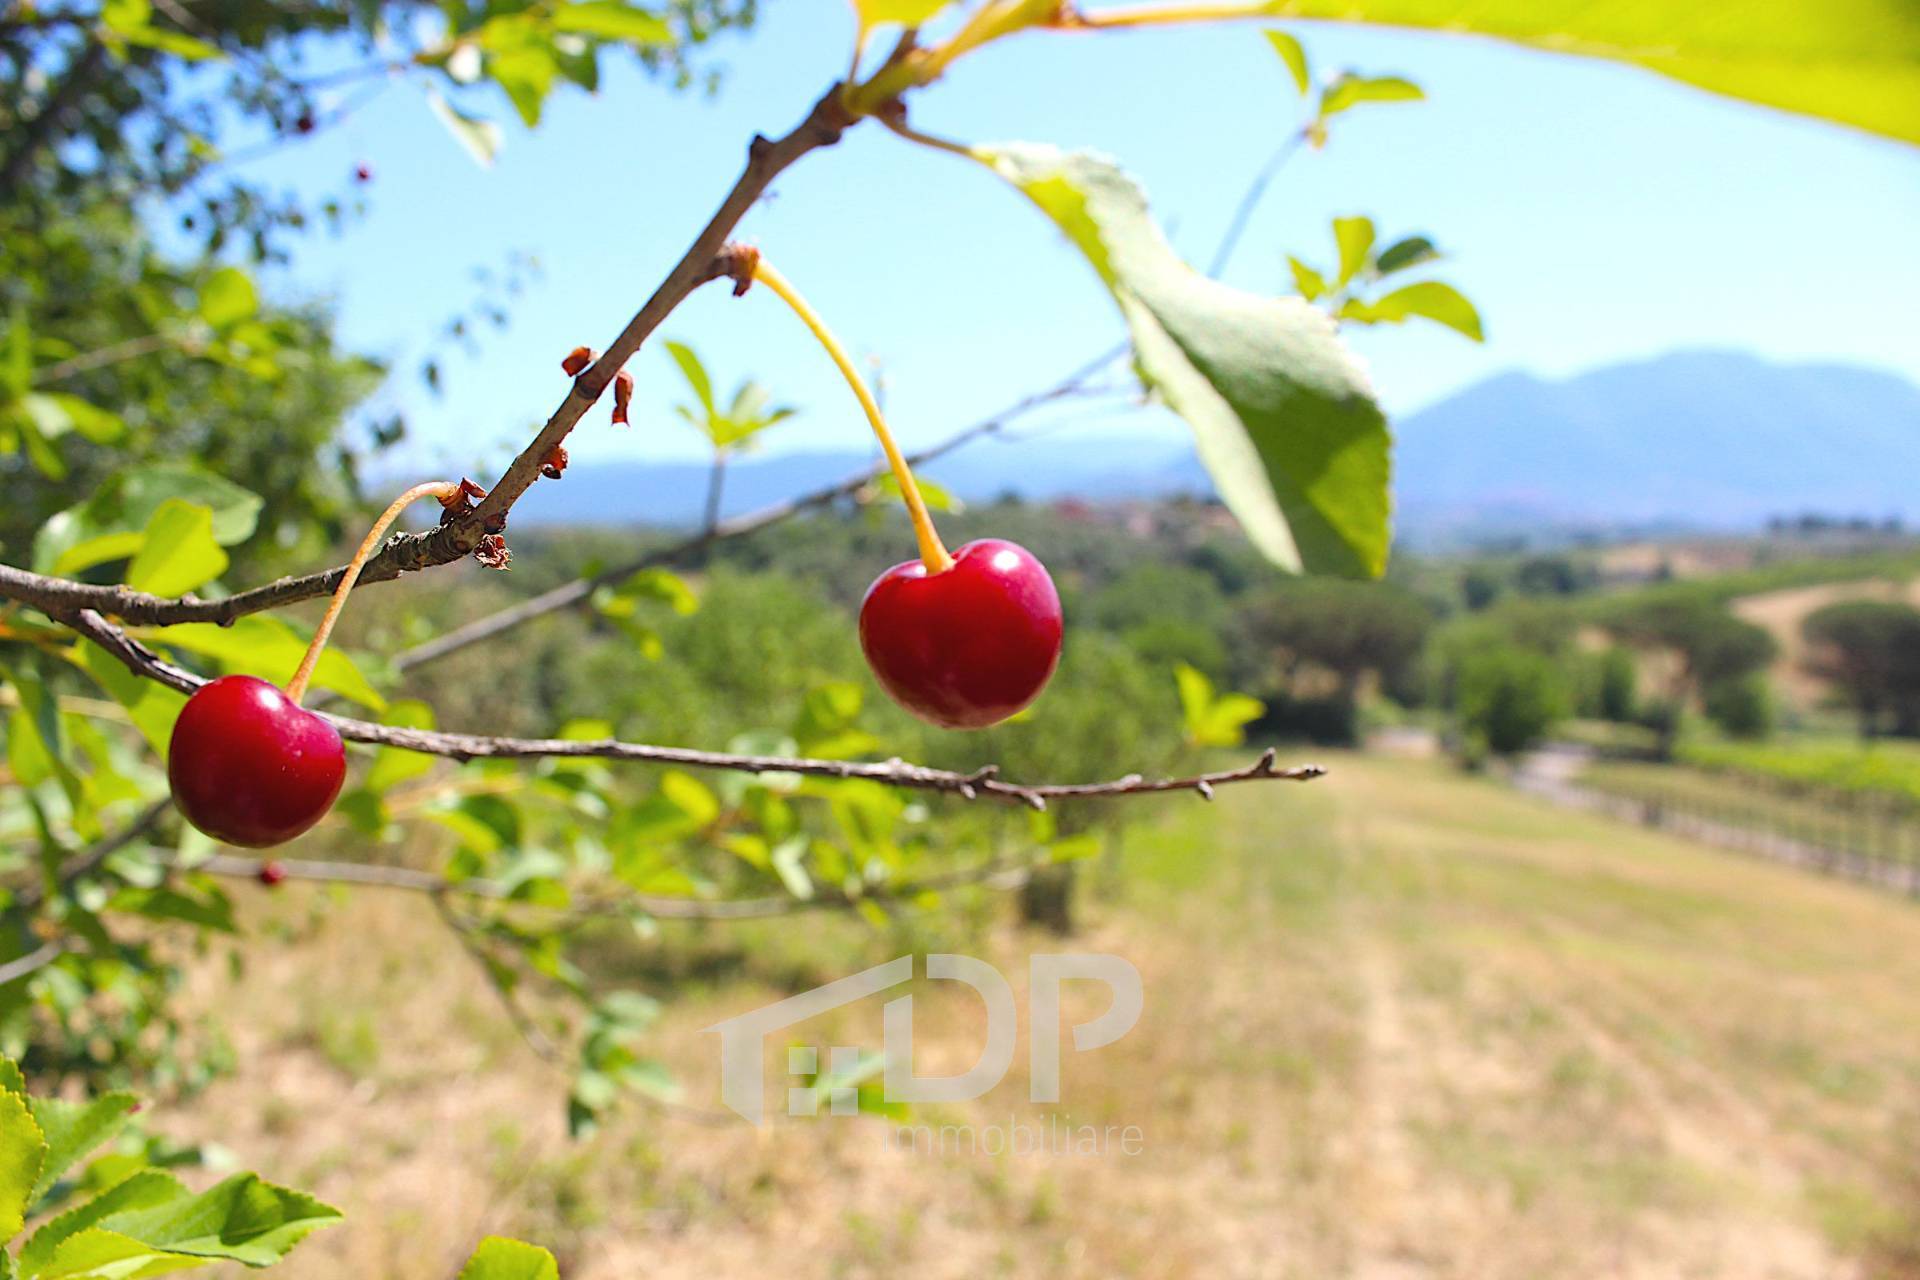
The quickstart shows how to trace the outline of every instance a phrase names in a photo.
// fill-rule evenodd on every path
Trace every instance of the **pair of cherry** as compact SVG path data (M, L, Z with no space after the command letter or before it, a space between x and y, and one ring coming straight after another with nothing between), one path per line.
M1057 665L1063 632L1060 602L1046 569L1026 549L998 538L971 542L951 555L940 541L911 474L868 388L837 338L784 277L753 253L751 275L788 303L826 349L856 394L890 462L914 525L921 556L888 569L869 587L858 619L862 648L879 683L906 710L937 727L980 729L1017 714L1037 697ZM345 744L330 723L299 705L321 651L364 563L404 506L429 495L448 505L463 500L463 486L434 482L413 487L388 507L357 550L295 675L284 690L254 676L226 676L204 685L191 696L172 730L168 774L175 802L193 826L226 843L252 847L276 845L305 832L330 810L345 780ZM562 369L577 377L593 359L584 348L568 354ZM622 420L625 399L617 393L615 418Z
M1044 567L1029 552L1010 542L988 538L959 547L950 569L931 575L920 559L894 566L872 583L860 612L861 644L878 682L898 703L920 718L945 728L980 728L1002 721L1034 701L1055 668L1063 636L1059 599ZM222 842L249 847L275 846L303 833L329 811L344 783L347 755L335 728L276 685L253 676L233 675L214 680L194 692L174 725L168 773L176 804L193 825Z

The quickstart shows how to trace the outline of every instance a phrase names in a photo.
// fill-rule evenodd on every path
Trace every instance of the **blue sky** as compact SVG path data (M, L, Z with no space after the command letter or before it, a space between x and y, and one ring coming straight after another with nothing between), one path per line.
M1367 212L1386 236L1424 230L1450 254L1440 273L1479 303L1491 340L1481 348L1431 325L1353 333L1389 409L1404 414L1499 369L1524 368L1549 376L1679 348L1738 348L1785 360L1844 360L1920 376L1912 300L1920 295L1920 155L1890 142L1708 96L1633 70L1454 38L1297 23L1316 69L1406 74L1426 87L1428 102L1360 108L1336 119L1328 149L1298 154L1270 191L1227 276L1247 289L1286 291L1285 252L1327 262L1332 216ZM680 253L737 172L748 137L787 129L845 63L853 23L834 0L767 5L759 30L724 47L727 81L716 99L673 94L619 65L595 97L560 89L540 130L528 134L497 104L508 142L493 170L480 170L439 127L417 90L398 83L338 128L256 164L254 176L316 193L339 190L356 162L373 166L369 216L337 240L314 236L273 289L334 298L347 342L398 362L383 402L409 412L414 462L488 472L525 439L565 390L557 361L574 344L604 345ZM1092 274L1032 207L981 169L865 126L788 174L741 229L799 285L856 351L884 365L889 416L906 442L929 442L1047 382L1117 340L1119 319ZM981 52L915 101L915 124L963 140L1035 139L1112 153L1142 181L1187 257L1207 260L1246 181L1298 117L1300 102L1255 24L1095 35L1031 35ZM717 286L700 292L662 330L697 347L724 388L750 375L803 411L767 442L771 449L866 449L865 426L825 358L770 296L734 300ZM470 272L519 250L538 255L545 274L514 306L510 328L445 361L446 394L431 397L414 374L427 337L474 295ZM635 429L618 433L595 414L572 441L574 457L697 457L700 441L666 409L684 390L658 344L638 355ZM1184 431L1160 411L1079 406L1054 414L1060 432Z

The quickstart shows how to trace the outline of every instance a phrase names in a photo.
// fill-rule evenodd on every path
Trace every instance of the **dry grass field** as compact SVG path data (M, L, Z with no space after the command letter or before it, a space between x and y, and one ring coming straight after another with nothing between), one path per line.
M1174 799L1161 826L1131 836L1122 873L1098 871L1085 933L1072 947L1122 953L1144 973L1146 1010L1134 1031L1109 1048L1067 1060L1063 1112L1073 1123L1139 1125L1145 1148L1134 1156L931 1156L886 1150L883 1120L715 1122L717 1063L708 1023L895 954L907 944L824 918L606 944L641 986L679 991L656 1041L688 1086L688 1111L635 1106L591 1140L569 1143L561 1122L562 1079L527 1049L423 901L296 890L250 893L250 923L279 937L239 979L211 961L197 979L199 999L229 1026L240 1064L231 1080L153 1122L181 1136L217 1129L248 1165L327 1196L349 1219L296 1251L288 1277L441 1280L483 1233L513 1233L553 1247L569 1280L732 1276L865 1277L1686 1278L1920 1277L1920 905L1555 809L1427 762L1334 756L1332 777L1309 787L1233 788L1212 808ZM1024 1004L1026 956L1061 944L1011 927L1002 901L962 919L913 925L920 948L967 950L1000 963ZM959 1070L976 1051L979 1017L972 999L929 990L917 1002L922 1071ZM1011 1076L987 1098L927 1118L981 1124L1045 1117L1026 1100L1024 1039ZM809 1040L878 1039L878 1012L866 1007Z

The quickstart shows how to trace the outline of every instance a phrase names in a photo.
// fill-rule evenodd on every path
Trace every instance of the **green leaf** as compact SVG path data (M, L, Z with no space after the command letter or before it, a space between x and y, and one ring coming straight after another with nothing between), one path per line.
M213 536L213 514L210 508L175 498L164 501L146 525L141 545L128 570L127 584L135 589L165 596L177 596L203 585L225 571L230 560Z
M126 427L122 418L77 396L68 394L34 394L26 397L28 411L35 414L37 422L43 413L50 417L56 413L65 424L65 429L73 430L92 443L107 444L115 442L124 435Z
M558 1265L552 1254L543 1248L496 1236L485 1238L459 1274L459 1280L559 1280Z
M1441 256L1437 248L1428 237L1417 235L1403 238L1376 254L1374 269L1377 274L1383 276L1437 260Z
M1304 96L1311 90L1311 80L1309 66L1306 53L1299 40L1286 31L1278 29L1268 29L1264 33L1278 56L1287 67L1298 91Z
M1265 299L1207 279L1178 258L1150 218L1144 196L1132 180L1104 158L1027 145L1011 145L974 152L1036 202L1085 254L1116 299L1132 334L1141 379L1193 426L1202 458L1223 498L1262 553L1287 570L1377 576L1385 567L1389 541L1389 439L1385 419L1358 364L1341 344L1330 320L1299 298Z
M667 351L681 371L709 418L717 414L711 380L697 354L686 344L670 340L665 345Z
M168 1253L199 1258L229 1260L255 1267L273 1265L310 1232L341 1218L339 1211L308 1195L271 1184L248 1172L226 1179L203 1193L149 1207L133 1208L104 1217L97 1228ZM55 1260L67 1251L64 1245Z
M145 530L103 534L79 543L64 551L52 566L50 572L57 576L72 576L96 565L116 560L126 559L137 553L145 542Z
M153 1207L189 1196L187 1188L169 1174L153 1169L143 1169L133 1173L95 1198L47 1222L34 1232L22 1250L19 1259L23 1275L31 1277L41 1275L64 1242L94 1226L104 1218L126 1210Z
M128 887L118 892L107 904L109 909L142 916L151 919L191 924L202 929L228 933L236 932L230 902L222 895L212 895L205 899L194 898L177 890L162 886L151 888Z
M1320 272L1289 254L1288 262L1296 287L1302 296L1310 302L1326 293L1328 289L1327 282Z
M17 1064L10 1059L0 1058L0 1092L7 1092L25 1096L27 1091L24 1078Z
M134 725L158 757L164 762L169 752L172 728L186 701L186 695L136 675L98 646L84 643L75 652L76 661L106 692L126 709Z
M538 127L545 100L559 71L556 53L551 47L533 43L523 43L491 55L486 63L487 72L506 94L527 127Z
M391 747L380 747L362 783L369 790L382 795L397 785L430 772L436 763L432 756ZM431 729L435 727L435 718L431 706L421 700L407 699L393 702L381 718L382 724L417 729Z
M802 862L812 842L806 834L798 834L784 841L770 851L769 860L771 866L790 895L798 899L810 899L814 892L813 882Z
M191 623L142 629L136 634L147 642L216 659L227 673L252 674L284 685L298 667L308 641L282 620L257 614L244 617L225 627L210 623ZM331 647L324 651L315 669L312 684L326 688L378 712L384 711L387 703L343 650Z
M33 556L36 571L65 573L133 553L99 554L101 548L92 548L78 565L68 563L67 555L110 534L141 535L157 510L171 498L209 507L212 512L212 536L221 546L233 546L253 536L263 501L255 494L219 476L184 464L158 464L120 472L106 480L93 497L50 518L36 534Z
M1336 218L1333 224L1334 234L1339 254L1339 271L1335 283L1336 287L1343 287L1351 281L1367 266L1369 255L1375 240L1375 229L1371 219L1363 216Z
M1911 142L1920 142L1920 28L1909 0L1847 0L1842 4L1809 5L1793 0L1700 0L1685 6L1596 4L1583 0L1273 0L1264 10L1273 16L1353 21L1489 35L1549 51L1623 61L1717 93L1847 124Z
M674 36L665 21L642 8L616 0L577 0L554 9L552 21L554 29L640 45L671 44Z
M1325 92L1320 102L1319 113L1323 120L1361 103L1423 100L1424 92L1415 84L1401 77L1364 77L1344 71Z
M1446 326L1477 342L1485 341L1482 322L1474 305L1457 290L1441 282L1427 281L1404 286L1371 302L1349 300L1340 310L1339 317L1365 324L1403 322L1410 317L1421 317Z
M948 6L951 0L853 0L853 5L860 25L863 31L882 25L895 24L912 27L924 25Z
M49 1259L30 1275L33 1280L135 1280L208 1265L208 1259L180 1256L103 1228L93 1227L78 1232L60 1242Z
M29 1109L28 1101L19 1093L0 1091L0 1245L14 1236L23 1228L26 1212L35 1197L33 1193L49 1150L44 1137Z
M259 309L259 298L253 281L242 269L227 267L214 272L201 287L199 297L199 310L202 319L217 331L226 331L256 315Z
M1176 668L1175 673L1183 714L1185 736L1190 745L1198 747L1229 747L1241 745L1244 740L1244 726L1263 715L1266 708L1262 702L1242 694L1217 694L1211 681L1202 672L1182 662Z
M503 135L499 126L483 118L465 112L453 106L439 93L429 90L425 96L430 109L464 150L483 168L490 168L502 145Z
M45 1195L57 1179L80 1158L117 1135L136 1108L137 1100L131 1093L109 1092L85 1102L69 1102L56 1099L30 1099L29 1106L34 1120L45 1140L47 1152L32 1195L35 1200Z
M179 31L149 25L122 33L122 37L129 43L155 49L189 61L215 60L224 58L226 54L217 46Z
M615 590L617 596L628 599L645 599L664 603L676 613L685 616L698 610L698 597L684 578L667 569L654 567L638 571L623 581Z
M924 503L929 510L958 512L964 510L964 503L944 486L930 480L923 475L915 475L916 486ZM897 479L890 471L877 477L873 485L877 493L897 501L904 501L904 496Z

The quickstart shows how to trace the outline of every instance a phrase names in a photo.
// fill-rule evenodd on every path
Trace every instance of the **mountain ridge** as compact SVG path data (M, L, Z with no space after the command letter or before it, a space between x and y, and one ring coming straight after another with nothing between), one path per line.
M1805 512L1920 519L1920 386L1886 371L1831 361L1783 364L1730 350L1679 351L1551 379L1518 369L1497 373L1395 423L1395 524L1413 542L1545 527L1599 531L1655 527L1732 530L1757 527L1770 516ZM966 500L983 501L1011 492L1032 501L1074 497L1096 502L1212 492L1183 427L1170 419L1166 434L976 443L927 465L925 473ZM535 485L514 513L522 524L691 524L699 519L707 472L704 464L623 462L570 470L564 486ZM803 451L737 461L729 467L724 510L733 515L844 479L872 464L867 452Z

